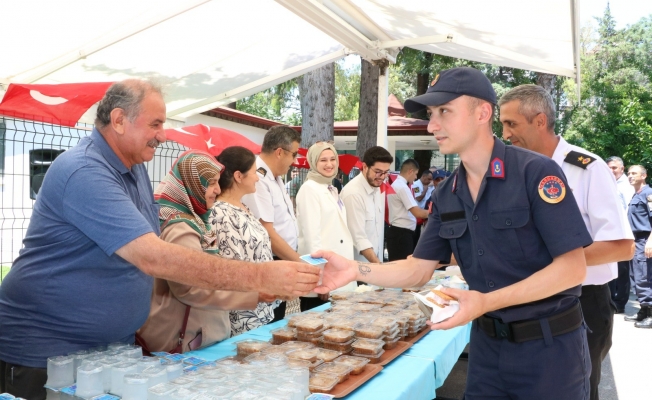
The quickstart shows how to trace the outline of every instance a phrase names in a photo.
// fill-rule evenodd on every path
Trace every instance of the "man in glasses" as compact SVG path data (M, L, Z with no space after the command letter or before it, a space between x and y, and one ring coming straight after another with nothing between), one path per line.
M377 263L382 262L383 258L385 197L380 193L380 187L389 173L390 166L393 161L392 155L385 149L379 146L375 146L368 149L363 156L363 165L362 172L348 183L343 189L340 196L346 208L347 222L355 246L354 259L361 261L367 261Z
M297 261L301 262L297 252L298 238L298 228L292 201L288 194L282 179L288 172L297 155L301 139L300 133L286 126L279 125L271 128L265 135L262 146L261 153L256 159L257 172L259 176L255 193L244 196L242 201L260 221L267 231L270 237L274 259ZM280 320L284 317L287 306L286 302L282 302L275 310L275 321Z

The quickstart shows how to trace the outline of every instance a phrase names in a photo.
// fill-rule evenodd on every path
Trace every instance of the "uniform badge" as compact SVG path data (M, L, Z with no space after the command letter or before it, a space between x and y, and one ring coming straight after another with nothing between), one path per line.
M420 188L419 187L415 187L414 189L414 193L416 194L420 192Z
M502 160L498 158L495 158L491 163L491 176L495 178L503 178L505 177L504 172L504 165Z
M267 170L266 170L262 167L259 168L255 171L259 173L260 173L263 177L265 177L267 172Z
M437 82L439 78L439 74L437 74L435 78L433 80L430 85L431 87L435 85Z
M541 197L544 201L548 203L555 204L561 202L565 198L566 190L565 185L562 180L558 177L554 176L547 176L542 179L538 186L538 191Z
M595 161L595 158L577 151L569 151L566 155L564 162L574 165L583 169L586 169L589 165Z
M431 201L428 206L428 214L432 214L432 208L433 204L432 201Z

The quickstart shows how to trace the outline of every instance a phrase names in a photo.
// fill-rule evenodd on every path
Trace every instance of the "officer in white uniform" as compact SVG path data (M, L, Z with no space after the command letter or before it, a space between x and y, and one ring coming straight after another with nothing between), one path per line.
M544 88L536 85L521 85L504 94L499 101L501 121L503 125L503 138L510 140L512 144L537 152L552 158L562 168L588 231L594 243L584 249L587 266L587 275L582 287L580 300L585 320L590 330L587 336L592 367L590 382L590 400L598 400L598 385L600 381L601 365L611 346L614 308L607 283L617 277L617 261L631 259L633 251L633 236L623 209L614 176L604 161L594 154L568 143L554 132L555 108L551 97Z
M298 227L292 202L285 188L285 184L281 178L286 175L297 156L301 137L300 133L286 126L279 125L271 128L264 137L261 153L256 160L257 172L259 179L256 185L256 192L243 197L242 201L260 221L269 234L275 259L301 262L297 252L298 240ZM282 319L285 314L286 302L282 302L280 306L275 309L275 321Z
M353 240L355 250L354 255L355 260L378 263L383 261L384 241L384 220L385 198L379 189L389 172L393 158L387 150L379 146L374 146L367 150L362 157L363 167L361 173L344 186L340 196L346 208L347 224Z

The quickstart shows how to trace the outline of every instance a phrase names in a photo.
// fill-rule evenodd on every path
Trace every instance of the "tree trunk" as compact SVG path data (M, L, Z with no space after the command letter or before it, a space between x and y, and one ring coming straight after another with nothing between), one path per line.
M555 93L556 75L550 74L541 73L537 73L537 85L542 86L551 96L555 97Z
M433 53L425 53L422 68L420 73L417 73L417 80L416 95L420 95L425 93L430 85L430 77L429 70L433 57ZM423 171L429 168L432 157L432 150L414 150L414 159L419 163L419 169L418 176L420 177ZM418 112L410 114L413 118L424 119L424 120L428 119L426 109L425 109Z
M432 150L414 150L414 157L415 161L419 164L419 168L418 177L420 177L422 173L430 167L430 163L432 158Z
M360 97L359 110L358 129L356 145L356 155L362 159L365 151L377 144L378 105L378 84L380 72L380 67L361 58Z
M302 140L301 147L308 148L314 143L320 141L328 141L334 139L334 110L335 88L335 68L333 62L315 70L309 72L298 78L298 83L302 116Z

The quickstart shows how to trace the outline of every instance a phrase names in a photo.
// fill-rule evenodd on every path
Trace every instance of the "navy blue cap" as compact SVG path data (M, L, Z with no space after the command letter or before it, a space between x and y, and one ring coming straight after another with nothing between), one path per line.
M447 174L448 173L444 170L438 169L432 173L433 177L433 179L442 178L446 178Z
M438 106L449 102L463 95L474 97L487 101L495 105L497 105L496 94L488 78L481 72L475 68L465 67L459 67L446 70L437 75L427 90L425 94L406 100L404 106L405 110L411 113L417 112L429 106Z

